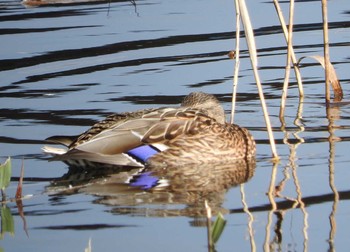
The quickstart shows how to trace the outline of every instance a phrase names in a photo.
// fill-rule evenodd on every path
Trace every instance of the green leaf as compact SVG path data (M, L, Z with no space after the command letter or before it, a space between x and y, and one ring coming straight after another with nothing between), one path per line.
M0 189L4 190L5 188L9 186L11 177L12 170L11 163L11 158L9 157L5 162L4 164L0 164Z
M6 232L12 234L10 235L14 235L14 221L13 217L9 208L5 206L2 206L1 209L1 231L0 238L3 239L4 235Z
M212 234L212 240L214 244L218 241L225 227L227 221L224 219L223 215L219 212L217 217L213 225Z

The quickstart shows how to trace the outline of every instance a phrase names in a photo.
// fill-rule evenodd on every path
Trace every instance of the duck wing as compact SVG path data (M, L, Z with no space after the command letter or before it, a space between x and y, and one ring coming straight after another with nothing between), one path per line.
M67 136L55 135L57 136L52 136L46 139L45 140L51 143L54 143L63 145L67 147L69 147L79 136L80 135L72 136Z
M161 119L158 123L153 125L143 136L141 141L148 144L160 142L161 143L165 143L171 140L173 140L181 136L198 134L202 129L207 128L215 122L215 119L208 117L204 112L199 109L188 108L181 110L171 111L164 113Z
M53 160L60 160L68 163L72 160L86 160L92 162L124 166L134 166L139 167L143 165L126 153L131 150L142 145L151 145L162 151L167 149L168 142L181 136L197 134L202 128L216 121L207 116L199 109L187 108L167 108L158 110L142 115L141 117L117 122L107 129L101 131L95 135L84 136L89 139L77 145L65 152L60 149L59 151L51 149L44 149L45 152L54 156Z
M143 144L166 144L166 142L181 135L188 134L195 134L205 122L215 120L205 116L199 109L183 108L180 109L168 108L146 114L140 118L132 119L116 125L90 138L90 140L83 143L72 149L93 153L98 153L106 155L112 155L124 153Z
M104 131L92 137L87 141L73 148L72 150L79 150L87 152L99 153L109 155L111 155L125 152L138 146L142 145L141 136L147 132L147 130L155 124L159 122L159 119L151 118L139 118L141 119L130 120Z
M89 141L92 138L98 134L113 127L115 127L124 123L127 121L135 119L141 118L145 115L153 112L154 113L158 113L157 111L161 109L155 109L151 108L149 109L140 110L133 112L129 112L113 114L108 116L103 120L96 123L90 128L75 139L69 146L70 150L71 149L81 144L81 143Z

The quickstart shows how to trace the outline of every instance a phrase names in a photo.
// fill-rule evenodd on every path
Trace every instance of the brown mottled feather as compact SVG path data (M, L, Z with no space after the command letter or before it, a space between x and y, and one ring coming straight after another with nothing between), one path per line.
M238 126L225 123L224 111L215 97L204 93L192 93L184 99L181 107L173 108L148 109L129 113L115 114L94 125L88 130L75 139L58 137L53 137L48 140L64 144L69 146L67 151L48 147L44 147L44 151L53 155L56 160L60 160L72 165L82 165L87 162L89 166L94 166L90 163L110 165L142 166L123 153L141 145L148 144L162 146L163 151L153 156L147 160L147 165L152 166L193 163L227 162L237 159L255 156L255 141L247 130Z
M129 120L133 119L140 118L146 114L150 113L156 110L157 109L144 109L146 110L141 110L133 112L128 112L116 114L113 114L108 116L103 120L93 125L93 126L78 137L70 144L69 148L73 148L81 144L82 143L89 141L90 139L103 131L121 124Z
M162 166L167 163L176 163L180 165L188 163L205 163L209 162L218 163L223 163L242 158L251 158L255 156L255 142L249 131L234 124L218 124L215 120L211 120L209 124L198 124L201 126L197 130L193 130L190 134L184 134L167 142L168 149L153 156L147 161L148 165L153 166ZM194 156L198 158L193 158Z

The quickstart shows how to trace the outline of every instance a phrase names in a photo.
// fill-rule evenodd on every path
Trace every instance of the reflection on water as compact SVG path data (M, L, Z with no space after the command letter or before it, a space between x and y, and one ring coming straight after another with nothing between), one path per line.
M350 199L348 142L350 138L348 90L349 79L349 43L350 6L347 0L329 1L329 18L331 57L344 91L344 102L327 108L324 104L324 74L319 66L305 61L301 68L305 98L299 102L297 84L292 75L283 122L278 115L286 58L286 46L272 3L264 1L249 1L259 55L259 69L281 161L277 165L268 161L271 156L262 114L245 44L241 45L241 59L235 122L249 129L257 141L257 163L236 164L220 167L180 167L171 171L175 176L168 177L159 171L156 176L165 177L170 186L144 190L125 184L129 177L139 171L112 171L76 172L59 163L48 162L40 150L44 139L52 135L76 135L111 113L178 104L185 95L192 91L202 91L216 95L229 115L231 98L233 61L226 56L235 46L234 2L197 1L121 1L54 4L35 8L25 8L20 2L4 0L0 3L1 40L0 73L0 157L13 157L13 179L7 195L14 195L23 157L25 170L24 194L34 194L31 198L22 200L22 206L10 201L2 206L1 217L14 220L13 238L5 232L0 247L7 251L47 251L45 244L50 241L52 251L59 251L63 242L73 251L83 251L91 237L93 251L111 251L117 248L123 251L139 251L143 249L157 251L202 251L207 242L202 220L204 212L203 200L207 199L214 212L224 212L228 224L216 247L217 251L226 251L233 246L241 251L300 251L345 250L348 246L348 212ZM296 57L322 55L322 23L316 1L297 1L293 39ZM288 13L288 2L281 3L284 13Z
M219 211L226 214L228 210L222 209L222 204L225 198L225 193L232 187L246 182L253 176L255 168L255 160L240 160L234 163L217 165L210 164L205 164L186 166L181 166L152 169L149 176L156 178L159 182L152 187L145 191L138 186L134 186L132 181L145 174L145 172L139 173L139 169L132 169L128 171L102 170L85 171L70 169L68 173L61 178L55 179L47 189L49 193L52 193L57 195L83 192L99 196L99 198L94 202L118 207L111 211L115 213L148 216L189 216L193 217L206 216L204 202L206 200L216 215ZM185 208L163 209L163 204L185 206ZM150 210L148 204L155 204ZM145 207L135 207L135 206L145 206Z

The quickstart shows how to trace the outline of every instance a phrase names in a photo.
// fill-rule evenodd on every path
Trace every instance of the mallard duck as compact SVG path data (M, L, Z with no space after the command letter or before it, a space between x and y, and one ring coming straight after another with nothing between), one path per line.
M92 168L105 167L152 167L182 165L204 163L220 163L233 161L239 159L245 159L254 157L256 151L254 139L248 130L237 125L226 123L224 111L218 100L212 95L200 92L193 92L185 97L180 107L174 108L166 108L150 109L111 115L104 120L93 125L89 130L78 136L70 137L54 136L47 139L48 141L65 145L68 149L63 149L47 146L43 147L44 152L52 155L54 160L60 160L72 167Z

